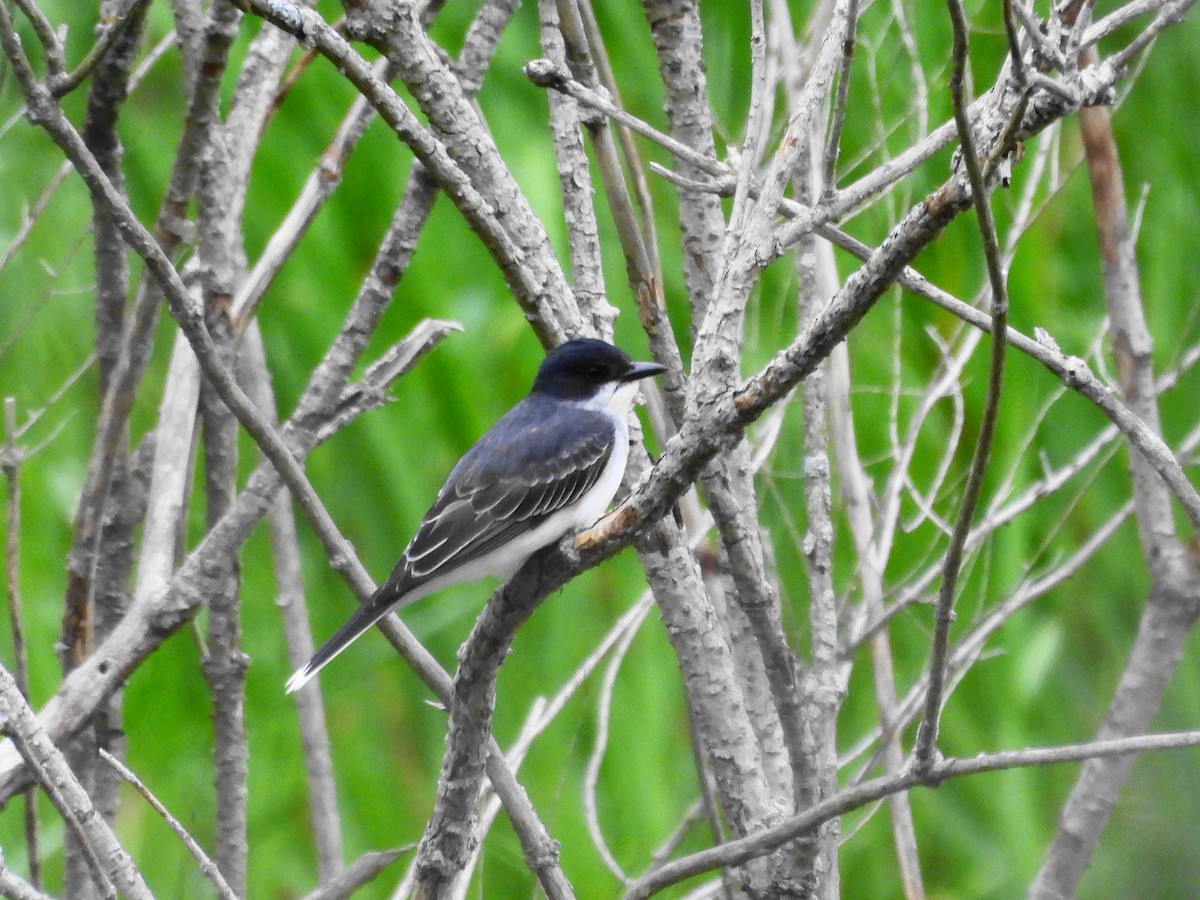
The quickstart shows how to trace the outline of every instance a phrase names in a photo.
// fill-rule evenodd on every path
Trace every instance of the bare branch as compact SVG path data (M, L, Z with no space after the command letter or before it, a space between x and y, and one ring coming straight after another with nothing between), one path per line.
M169 811L137 776L134 772L105 750L101 749L99 753L101 758L135 788L180 839L188 851L197 862L201 873L212 882L218 896L226 900L236 900L237 895L231 890L218 868L182 824Z
M295 700L297 706L320 881L328 881L343 869L343 851L329 736L319 682L313 681L297 694ZM268 514L277 588L276 604L281 614L289 661L294 669L311 657L314 647L305 607L298 534L290 500L285 492L275 494ZM273 421L278 419L260 331L253 321L243 340L244 353L250 374L249 392L260 409Z
M28 662L19 575L20 569L21 502L20 471L25 450L16 444L16 398L6 396L3 403L4 446L0 454L0 468L3 472L6 489L4 564L5 590L13 652L15 684L22 697L29 701L29 683ZM40 888L41 857L35 791L31 788L24 793L24 827L31 886L35 889Z
M245 8L315 47L346 75L377 110L381 117L410 148L481 238L507 279L512 290L546 343L554 344L579 331L578 321L564 310L574 305L559 302L569 295L560 270L548 264L534 273L526 251L497 217L495 209L509 209L508 204L497 200L494 204L481 193L482 182L475 182L447 152L446 147L420 124L404 102L374 72L371 65L315 12L283 2L243 0ZM411 40L407 54L411 63L415 48L428 42L423 30L414 23L407 35ZM434 82L462 93L458 83L448 71L431 77ZM542 257L549 245L544 236L536 245L535 258ZM534 228L533 236L542 231L540 224ZM519 201L510 195L511 200L525 206L523 198ZM500 170L494 166L488 170L497 175ZM444 118L452 120L454 113L447 113Z
M597 218L590 193L578 189L578 185L590 183L589 165L582 138L578 106L568 98L554 92L549 96L550 121L571 258L572 286L577 302L588 317L596 334L611 336L613 323L618 313L605 296ZM542 24L540 37L542 50L559 66L566 66L566 51L560 26L557 0L539 0L539 13Z
M891 794L920 786L925 781L914 769L900 774L875 779L847 789L771 830L673 861L635 884L624 896L629 900L641 900L670 885L703 872L744 863L847 811L865 806ZM1129 756L1140 752L1200 746L1200 730L1169 734L1156 734L1058 747L1007 751L993 754L980 754L969 759L946 758L935 762L931 775L939 785L947 779L1015 768L1077 762L1093 758Z
M125 8L115 13L110 21L102 22L99 38L92 46L76 68L68 73L60 73L50 79L49 83L53 94L58 97L64 96L74 90L95 71L110 49L121 37L126 28L136 28L139 21L149 0L127 0Z
M211 553L218 556L234 553L268 509L270 500L282 482L271 465L261 462L227 514L190 555L168 583L145 587L145 602L135 602L111 636L67 678L39 715L53 740L64 741L81 729L101 702L111 694L149 653L194 616L208 592L204 573ZM347 328L324 364L317 369L311 388L285 430L297 456L305 456L316 443L322 423L332 412L314 410L315 398L331 389L330 380L348 363L345 344L364 341L363 320L381 312L366 300L352 311ZM440 323L424 322L414 329L407 344L409 368L451 330ZM23 784L19 757L11 745L0 746L0 797L6 797ZM450 679L427 655L413 666L422 674L435 671L448 689ZM360 570L354 575L364 598L373 590L373 582ZM396 641L397 631L393 628L384 630Z
M989 365L988 389L967 481L943 566L943 578L935 613L935 627L930 658L930 686L926 696L925 716L917 737L915 758L919 771L930 771L942 702L942 683L957 583L964 547L982 488L996 426L1003 381L1008 302L995 225L989 204L983 164L977 155L967 111L968 105L964 84L968 53L968 33L965 15L959 0L947 0L954 32L952 70L950 87L961 145L962 159L968 174L991 287L991 322L992 348ZM1009 151L1002 145L994 151L991 160Z
M339 874L305 896L302 900L346 900L354 895L357 890L370 882L390 864L412 848L406 847L393 850L366 853Z
M94 878L103 896L116 899L118 889L133 900L151 900L152 896L129 854L121 847L111 829L96 810L87 794L21 694L9 670L0 667L0 726L13 741L69 828L75 833L86 856Z
M1153 582L1135 642L1099 735L1107 738L1140 732L1152 719L1161 702L1163 690L1180 657L1184 638L1200 616L1196 559L1176 538L1168 490L1152 473L1153 465L1137 450L1130 451L1134 506L1143 552ZM1160 432L1157 395L1152 364L1153 346L1143 310L1133 235L1128 219L1121 166L1107 110L1082 110L1080 119L1095 208L1107 306L1114 333L1113 347L1123 396L1149 430ZM1107 824L1116 798L1131 771L1127 760L1094 760L1085 765L1062 811L1059 830L1030 889L1030 898L1049 898L1074 892ZM1094 63L1097 55L1093 48L1081 54L1080 64Z
M0 860L0 895L11 900L52 900L51 896L42 892L38 887L22 879L14 872L5 866L2 860Z

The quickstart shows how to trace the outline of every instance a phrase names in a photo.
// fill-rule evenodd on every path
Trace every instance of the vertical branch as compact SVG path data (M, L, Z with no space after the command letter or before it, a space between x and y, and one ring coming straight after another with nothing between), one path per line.
M844 342L834 349L827 364L818 368L804 383L806 461L827 459L825 445L808 444L823 436L828 413L846 516L857 558L857 569L862 595L856 614L870 618L882 611L884 594L883 567L887 554L876 528L875 501L856 441L851 396L850 354ZM827 512L821 509L821 466L805 462L811 542L809 578L811 588L812 666L809 676L816 716L815 733L835 728L840 691L846 691L848 669L840 664L840 652L830 657L826 642L837 634L834 610L821 611L821 597L827 589L818 556L822 545L821 527L828 527ZM803 158L800 172L811 172L812 184L801 181L797 199L808 205L834 197L836 168L850 80L859 5L852 0L847 9L838 80L827 137L812 148L810 157ZM898 775L905 765L900 739L892 643L885 629L870 636L871 682L880 721L880 754L883 771ZM888 815L901 887L908 900L924 899L925 891L910 800L905 792L888 797ZM838 288L831 246L807 234L798 247L803 323L816 317L826 300L809 295L820 282L832 297ZM835 886L823 885L827 893L836 887L836 867L826 858L826 869ZM828 788L828 766L817 773L823 788ZM828 744L817 743L817 754L829 754Z
M203 667L212 694L217 825L217 861L223 875L238 895L245 894L247 831L247 752L244 716L244 685L249 659L241 649L239 578L237 556L229 555L212 571L213 585ZM216 231L213 221L224 222L224 217L213 213L230 201L226 151L220 136L214 132L199 193L200 256L203 274L207 330L213 339L219 359L231 369L234 361L234 344L229 309L232 281L231 249L223 240L230 230ZM213 528L229 508L236 493L237 453L237 421L209 381L203 382L200 394L200 411L204 433L203 447L207 528Z
M847 107L850 78L856 44L855 35L859 14L858 0L850 0L847 11L845 34L843 38L841 63L838 73L837 89L834 97L830 123L824 146L821 169L821 176L823 188L823 198L829 198L836 190L836 170Z
M628 277L637 305L640 319L655 358L668 367L663 379L668 402L675 417L681 413L683 400L683 373L681 357L666 311L656 244L651 223L639 218L633 195L644 211L648 202L636 155L627 132L622 132L625 139L626 161L636 190L630 194L612 132L613 125L601 119L590 119L586 123L592 138L598 168L624 255ZM600 84L607 67L595 51L602 48L598 35L589 34L588 17L580 12L587 5L576 0L559 0L558 5L567 58L577 79L594 88ZM606 73L612 90L611 72Z
M90 84L82 138L118 191L124 193L123 150L116 126L130 89L131 72L144 27L146 3L106 0L100 4L101 18L116 18L99 40L112 40L99 58ZM128 607L130 576L134 558L133 541L144 495L132 473L128 445L128 428L124 426L114 453L112 479L97 545L94 583L89 611L95 641L105 640ZM130 278L126 247L112 215L101 207L93 207L93 258L96 283L94 316L101 394L111 389L121 360ZM122 693L116 691L95 715L92 732L73 745L69 752L80 780L89 788L93 801L110 824L116 819L119 781L109 768L99 765L97 753L101 748L123 756ZM89 896L90 876L69 839L66 846L65 891L70 895Z
M127 507L128 431L123 422L112 431L104 451L102 480L95 483L99 492L81 500L81 510L87 506L86 525L76 533L86 537L87 546L79 573L81 577L68 581L60 654L65 673L76 667L90 653L94 641L106 635L124 607L131 555L127 532L116 525ZM83 140L118 191L123 191L120 143L115 130L117 117L128 90L129 72L140 33L144 7L139 6L126 13L131 22L110 32L116 41L101 59L89 92ZM128 274L124 245L112 219L102 208L93 207L96 348L102 393L111 389L121 353ZM108 745L120 723L120 696L116 695L96 716L92 731L67 749L74 772L110 823L115 814L116 783L96 766L96 745ZM86 854L69 831L64 841L64 889L70 896L93 897L92 875ZM113 16L122 12L118 3L102 3L101 14Z
M318 680L314 679L295 695L309 798L310 814L317 854L319 880L326 883L343 869L343 849L329 734ZM268 513L277 587L276 603L282 617L289 662L294 670L311 657L314 647L306 612L298 537L290 497L286 492L277 492ZM248 392L261 411L272 421L278 418L260 331L255 321L251 323L242 341L250 380Z
M591 326L596 334L611 336L618 310L609 303L605 293L596 214L590 190L580 189L592 183L580 128L581 123L577 103L559 92L549 91L550 122L570 253L573 293L581 309L591 320ZM540 36L543 53L558 66L565 67L566 56L556 0L539 0Z
M703 56L703 32L696 0L644 0L643 4L659 61L659 70L666 97L665 107L672 137L709 158L716 158L712 113ZM692 310L692 329L702 320L720 263L719 257L725 222L718 196L711 192L679 191L679 219L683 250L683 271ZM704 174L685 160L678 160L678 172L685 178L700 178Z
M734 664L725 644L719 665L711 641L702 653L687 639L697 625L694 617L714 615L707 593L680 531L663 523L655 536L638 543L639 554L665 619L674 623L669 629L687 684L691 717L702 744L714 764L718 791L737 834L772 820L781 812L764 779L762 753L756 735L771 730L755 728L731 743L728 731L749 724L750 704L736 678ZM633 204L623 179L612 139L607 128L591 128L606 193L617 222L631 282L655 356L669 365L667 392L676 418L683 413L682 361L663 308L654 245L639 226ZM577 79L594 87L599 79L576 31L581 27L573 0L560 3L569 54ZM723 481L713 489L730 502L724 506L727 522L753 523L753 512L733 512L750 478L747 455L739 451L740 472L737 493ZM785 872L774 873L766 863L747 872L748 883L764 890L783 885L790 876ZM718 689L701 687L698 667L710 664L733 679ZM716 266L716 234L709 230L696 250ZM636 158L627 147L627 162L634 169ZM598 45L593 26L589 44L593 51ZM732 755L740 761L732 769L726 764ZM717 676L710 672L704 682Z
M632 135L628 128L616 121L591 129L598 148L605 145L600 168L610 199L621 196L619 219L627 222L618 230L630 269L630 279L641 320L655 358L669 367L664 382L668 404L676 415L682 407L681 388L682 369L680 354L666 310L661 264L652 201L642 162ZM590 0L573 0L574 14L564 9L564 35L570 50L577 17L581 40L577 55L586 56L589 80L603 87L615 102L619 102L620 93ZM610 136L614 130L622 155L617 155ZM620 157L624 160L626 178L621 177Z
M203 63L202 54L202 45L204 30L204 15L202 5L194 0L170 0L177 36L183 74L187 84L188 96L192 95L202 74Z
M790 801L795 812L808 807L819 793L812 728L802 700L796 661L783 632L778 594L766 569L764 544L747 446L743 443L713 461L704 471L702 481L729 565L737 606L744 616L761 658L790 770ZM762 3L751 5L752 51L754 55L755 87L742 162L743 174L759 154L751 152L752 142L761 141L769 111L765 52L766 40ZM706 337L714 325L714 314L724 310L731 321L722 323L720 336L712 335L713 358L698 360L697 365L711 366L718 362L717 354L728 355L710 375L713 388L730 381L734 373L745 302L731 303L711 305L700 334ZM729 235L742 245L736 249L727 241L725 275L749 262L751 273L757 264L741 258L744 250L749 256L758 231L763 225L759 204L744 203L739 217L736 204ZM817 834L808 834L787 855L790 874L798 883L811 884L818 851ZM819 98L820 86L814 79L805 88L811 113L813 98ZM797 100L794 122L805 117L804 100ZM808 130L794 139L808 149ZM773 166L785 155L800 156L780 151Z
M653 205L643 166L630 130L622 124L616 122L614 126L628 173L633 185L633 192L641 222L641 232L647 255L654 266L653 275L659 287L659 302L661 303L662 278L661 261L658 248ZM594 62L599 82L614 99L620 97L619 89L599 27L591 0L576 0L591 58Z
M539 584L531 590L528 581L522 582L521 572L538 570L538 558L558 551L554 546L535 554L510 581L493 594L458 653L458 670L454 678L446 745L434 808L421 841L414 866L417 879L416 897L420 900L438 900L447 896L469 859L476 840L477 812L486 770L497 788L495 766L504 766L503 753L491 735L497 670L507 654L516 631L548 594ZM542 887L551 900L567 900L575 895L560 871L556 875L541 870L533 860Z
M97 641L106 639L117 626L129 607L131 574L135 556L135 533L145 513L146 493L144 462L149 459L155 443L155 435L145 437L136 455L125 453L115 471L110 497L110 512L106 515L101 538L102 554L96 569L94 631ZM89 789L96 807L110 824L115 823L119 801L119 780L111 769L98 763L98 752L103 749L119 756L125 755L125 737L123 723L123 691L116 691L105 703L99 706L93 718L91 733L73 744L70 755L79 762L77 773Z
M272 28L261 28L251 42L238 70L236 84L226 120L216 126L225 140L223 178L228 196L218 215L225 223L223 238L235 262L242 263L244 237L242 225L251 170L264 132L278 102L282 103L284 98L280 96L280 82L296 44L295 39L286 32Z
M809 517L806 553L809 563L812 663L806 682L806 699L813 712L809 728L816 758L813 782L820 795L809 799L809 807L836 788L836 716L850 675L838 637L836 603L827 571L832 535L823 493L828 488L827 425L831 425L842 495L857 556L862 595L859 611L881 609L885 592L881 559L885 555L877 545L870 487L855 443L847 344L834 347L829 362L818 368L804 381L806 494ZM881 754L885 772L900 773L905 765L895 722L897 717L896 683L890 638L881 630L870 643L872 683L881 724ZM799 278L801 325L816 319L839 287L830 245L807 234L798 245L796 263ZM918 900L925 895L911 806L907 794L897 793L888 799L888 810L902 889L908 900ZM823 138L819 131L805 138L810 147L799 159L795 181L797 200L809 205L829 195L835 186L828 168L836 134ZM838 825L836 821L822 831L818 851L819 888L826 897L838 892L836 856ZM853 37L858 4L849 4L832 128L836 128L852 58L845 43ZM792 111L800 111L800 97L789 94ZM788 56L801 57L798 48Z
M159 282L143 277L128 316L119 355L114 362L98 419L87 472L77 509L68 567L63 634L64 647L87 647L91 639L91 610L104 516L114 476L125 442L128 418L153 344L153 335L163 294ZM155 240L165 259L176 251L185 234L189 203L199 170L199 157L204 145L202 138L214 117L219 88L236 22L227 20L206 34L203 63L192 83L189 109L166 194L155 227ZM22 85L27 92L33 89L31 71ZM83 657L78 650L70 651L76 662ZM106 209L106 204L97 202L93 193L93 205ZM38 102L51 104L49 94ZM124 199L114 187L113 194Z
M1153 367L1153 341L1146 323L1135 249L1135 237L1129 222L1121 164L1108 109L1097 106L1080 109L1079 122L1092 193L1106 302L1113 335L1112 352L1116 362L1121 394L1130 410L1157 434L1162 434ZM1178 549L1169 489L1141 452L1130 447L1130 465L1141 545L1153 576L1163 558ZM1094 64L1098 57L1093 47L1081 55L1080 66Z
M704 37L698 4L693 0L644 0L643 7L656 52L665 98L665 109L672 137L704 158L716 159L712 112L703 53ZM748 634L743 617L731 617L725 599L728 575L704 564L719 557L710 547L700 551L702 577L693 576L697 597L707 600L714 619L728 635L729 671L736 679L747 725L753 729L759 749L763 779L770 791L787 776L778 720L766 688L761 657ZM721 263L721 247L725 231L725 220L718 195L708 192L680 191L678 220L681 234L683 273L692 314L690 323L693 334L704 316ZM704 810L717 844L728 838L718 805L730 794L729 777L720 760L707 754L717 745L705 705L692 698L688 704L692 751L701 787ZM668 555L646 569L669 573L672 589L654 591L665 617L684 619L670 601L694 606L696 601L682 595ZM688 179L704 174L685 159L676 158L679 174ZM732 894L732 872L722 872L724 896ZM676 557L680 564L694 565L694 555ZM686 641L674 640L677 656L686 647ZM699 679L687 679L685 683L700 685ZM696 503L694 490L688 496Z
M214 734L214 772L217 804L217 863L224 877L238 895L245 894L247 835L247 741L244 717L244 684L249 659L241 648L240 606L236 555L221 559L212 574L213 584L203 669L212 694ZM236 487L237 422L212 388L205 384L200 395L204 434L206 521L211 530L231 506ZM222 341L226 359L231 345L228 336Z
M220 123L219 109L211 105L202 137L204 145L197 196L198 258L203 287L206 325L226 366L232 369L235 359L234 313L233 302L243 257L241 222L252 161L275 97L277 87L295 42L289 34L266 27L258 32L241 67L227 123ZM204 669L213 697L215 774L217 798L217 862L236 893L245 894L247 859L247 790L248 750L244 716L247 657L241 649L239 578L236 556L231 555L214 575L219 586L212 596ZM231 506L236 492L237 421L209 383L201 392L208 524L213 527ZM205 42L220 47L242 16L231 3L219 3L212 11ZM334 861L325 853L326 868L340 866L340 845Z
M755 632L739 601L730 558L719 542L715 548L701 550L701 564L705 576L703 584L712 597L714 612L722 627L722 635L728 644L736 679L744 701L748 723L761 754L763 771L770 793L783 801L794 796L794 780L791 761L766 667L766 662Z
M191 483L190 479L200 382L199 368L195 357L182 334L177 333L156 421L156 438L146 503L142 542L139 549L132 606L136 608L151 603L169 582L176 565L178 550L181 544Z
M16 442L16 398L6 397L3 404L4 445L0 455L0 468L4 474L6 489L6 530L4 550L4 571L9 621L14 657L15 683L22 697L29 700L28 662L20 587L20 551L21 505L20 472L24 451ZM23 793L24 828L30 880L33 888L41 888L41 859L35 788L31 787Z
M858 618L879 616L887 590L884 583L889 511L875 495L858 449L855 432L848 347L844 342L832 350L826 369L827 402L825 408L830 423L841 493L857 562L856 569L861 588L861 599L855 613ZM890 637L884 628L872 633L869 643L872 687L879 720L879 759L885 774L894 775L903 771L905 763L901 740L894 659ZM911 804L907 793L897 793L886 799L902 894L911 900L926 896ZM838 85L830 127L821 158L822 181L801 198L806 202L830 198L835 190L835 169L854 46L857 5L852 3L848 13ZM824 683L817 681L815 690L825 693L845 689L849 673L826 668L818 656L817 630L814 624L814 670L809 677L815 681L824 670ZM815 243L811 252L817 255L818 271L810 274L809 279L832 267L829 244ZM812 378L805 381L806 429L816 427L808 422ZM807 449L809 455L816 453L816 447ZM820 309L810 309L810 318ZM830 286L837 292L835 279Z
M773 704L756 704L743 697L738 718L749 717L756 709L766 715L753 719L752 743L756 744L763 778L770 771L783 773L782 795L774 797L777 805L796 790L807 759L800 730L800 705L794 660L786 644L779 617L777 597L767 577L748 450L744 443L706 467L703 482L711 503L733 579L739 609L748 620L755 650L761 657ZM765 862L762 872L751 872L749 884L779 892L795 889L810 875L807 862L784 854ZM682 574L678 569L664 579L671 557L642 552L642 560L661 605L670 603ZM752 13L755 47L765 46L762 6L754 3ZM774 809L742 805L742 814L767 817L749 820L760 825L777 813ZM759 65L759 115L765 120L768 108L762 64ZM659 322L646 317L644 306L640 303L652 346L661 341ZM675 396L674 409L677 420L684 412L679 387L668 382L668 393ZM772 766L766 757L785 753L792 767L789 774L786 766ZM701 732L708 735L709 750L712 754L712 725L700 717ZM725 781L718 780L727 803L737 795ZM762 129L748 128L747 142L759 141ZM672 362L679 359L671 340ZM695 579L696 590L703 591L703 581ZM724 335L725 341L739 342L735 336ZM656 345L656 357L662 352Z
M987 267L991 292L991 348L986 399L966 485L943 564L943 577L935 610L933 644L930 657L930 677L923 720L918 732L915 753L918 770L927 775L931 770L944 689L950 627L952 623L956 588L966 540L983 485L998 416L1004 369L1008 302L995 225L989 204L987 188L971 131L964 85L968 51L968 27L960 0L947 0L954 33L950 87L964 165L968 175Z
M754 796L761 776L756 772L752 781L747 761L740 764L740 774L735 774L723 764L731 752L724 731L747 719L749 707L735 681L724 685L720 693L736 704L713 716L717 706L713 692L702 690L689 672L694 658L699 663L685 637L693 628L677 616L683 606L711 611L701 578L688 576L693 562L664 549L683 537L675 530L660 524L658 537L639 542L639 553L664 617L679 624L669 629L688 687L692 717L702 742L716 764L718 789L737 832L771 820L778 812L768 800ZM652 252L638 226L608 131L592 129L607 194L617 219L630 277L655 356L670 365L668 388L677 416L682 413L681 362L665 317L647 311L661 308L661 284L650 258ZM752 511L734 512L750 481L748 456L739 450L738 490L729 486L722 468L712 488L725 500L726 521L740 523L733 527L757 528ZM574 2L560 3L568 49L576 77L593 86L597 78L579 38L573 36L582 23L567 28L578 16ZM748 873L749 883L763 888L767 885L781 886L791 877L784 872L772 873L765 864ZM756 731L742 737L746 745L739 753L751 753L755 770L762 769L762 751L755 739ZM755 541L748 545L743 540L738 546L759 550L757 571L762 572L761 548ZM705 250L712 252L715 265L715 245L709 244ZM713 646L705 654L713 664ZM593 36L590 47L595 48L597 41Z
M805 491L807 517L807 535L805 547L809 587L809 623L812 647L812 660L804 685L804 695L810 702L809 740L814 750L813 776L808 806L832 796L837 787L837 716L845 690L839 658L837 600L832 581L834 530L831 514L831 472L828 453L828 435L825 411L825 369L823 365L806 379L803 387L804 421ZM841 831L838 819L832 819L818 831L814 867L818 896L830 900L839 897L837 852Z
M837 598L832 580L835 528L831 513L832 502L829 423L826 411L828 362L818 367L803 383L805 500L807 515L807 532L804 543L809 589L809 617L811 660L802 691L809 711L808 738L814 758L812 783L806 788L805 809L833 795L837 788L837 718L846 689L850 665L841 660ZM808 234L798 246L795 263L799 288L798 309L801 324L812 319L839 287L831 245ZM834 818L819 830L814 863L818 897L834 900L840 895L837 858L841 822ZM797 199L808 204L821 193L826 173L817 173L813 156L800 165L796 180ZM826 142L827 150L835 139L832 135ZM848 65L840 76L848 78Z
M127 14L133 21L109 26L118 30L116 42L103 57L91 81L85 123L81 133L85 143L109 178L119 190L125 190L121 166L123 150L116 128L119 113L129 91L129 74L141 35L145 9L143 4L136 4ZM93 250L96 278L96 300L95 313L97 354L101 389L106 390L110 384L121 350L129 276L126 255L128 251L110 215L103 208L93 210ZM110 16L123 5L121 0L104 0L100 6L100 17Z
M711 603L714 619L729 632L730 660L738 680L749 726L758 730L759 722L771 720L763 708L773 709L762 668L762 660L748 635L740 636L733 632L740 626L741 631L748 632L743 617L730 616L726 597L732 586L718 555L711 547L701 547L698 553L701 578L699 583ZM716 775L718 766L708 756L709 743L697 714L697 705L689 701L687 705L690 749L699 782L700 804L714 846L730 840L730 828L722 815L723 803ZM787 768L781 752L763 754L763 777L771 793L781 793L774 788L784 778L774 770ZM734 894L736 872L724 869L720 875L723 900L731 900ZM755 734L760 748L765 743L761 731Z
M1194 554L1180 544L1175 529L1169 489L1141 452L1129 447L1135 518L1152 585L1135 640L1097 737L1103 739L1139 734L1150 728L1161 705L1162 696L1200 614L1200 567ZM1132 411L1157 434L1161 429L1153 366L1153 342L1146 324L1135 250L1135 237L1129 222L1121 164L1108 110L1099 107L1080 110L1081 131L1091 184L1106 301L1113 332L1113 354L1122 396ZM1087 760L1061 812L1058 829L1028 894L1032 900L1049 900L1074 894L1093 856L1136 758L1131 756ZM1080 66L1090 65L1098 59L1094 48L1081 53Z
M768 783L761 746L752 726L746 693L729 643L723 638L724 622L718 617L697 560L670 516L658 521L637 546L684 680L690 717L711 767L718 795L734 836L742 836L780 818L786 808L787 798L775 795ZM748 891L778 891L783 887L775 877L771 861L761 859L737 874Z
M765 154L766 129L771 117L772 97L768 83L767 42L763 4L762 0L752 0L749 6L750 22L750 54L751 86L748 111L737 170L737 184L729 217L730 231L736 226L736 232L729 234L723 248L723 265L731 265L730 253L734 237L743 242L749 213L753 206L751 187L754 181L756 164Z
M216 861L223 877L237 895L245 895L247 863L247 789L248 751L244 716L246 671L249 661L241 646L238 557L230 553L210 571L213 591L209 601L210 613L202 666L212 697L214 778L216 802ZM215 357L230 372L234 362L234 339L229 309L236 282L234 254L240 252L240 199L244 182L234 170L232 145L253 146L258 130L243 123L240 131L227 133L220 120L219 95L212 93L202 117L205 124L197 136L203 147L196 193L197 257L203 296L204 326L214 345ZM231 507L236 491L238 422L210 380L205 379L200 390L200 414L203 426L205 512L207 528L212 529ZM242 14L227 0L215 0L205 34L206 55L225 59ZM249 153L240 154L247 174Z

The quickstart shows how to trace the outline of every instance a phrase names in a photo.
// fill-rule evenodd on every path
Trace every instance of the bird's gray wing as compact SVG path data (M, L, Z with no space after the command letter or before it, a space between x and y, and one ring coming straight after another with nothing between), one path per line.
M529 400L516 408L461 459L417 531L397 569L406 568L406 579L414 586L483 557L522 532L537 527L546 518L578 501L598 480L613 451L615 433L610 419L601 413L575 408L569 416L544 416Z

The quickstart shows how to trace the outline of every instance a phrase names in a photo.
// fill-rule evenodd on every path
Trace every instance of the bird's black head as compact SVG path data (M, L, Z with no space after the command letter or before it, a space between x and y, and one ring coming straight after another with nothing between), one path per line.
M661 373L666 368L658 364L635 362L619 348L603 341L592 339L575 339L561 345L550 352L540 367L533 386L533 392L569 399L585 399L594 396L603 386L618 382L633 381Z

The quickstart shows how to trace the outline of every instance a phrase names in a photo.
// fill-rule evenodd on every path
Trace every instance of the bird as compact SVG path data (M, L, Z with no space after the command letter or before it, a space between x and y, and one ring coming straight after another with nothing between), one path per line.
M607 509L621 484L629 453L628 417L641 381L667 371L659 363L635 361L615 345L597 339L573 339L550 351L540 366L530 392L474 444L455 465L388 579L286 682L287 694L299 690L349 645L391 611L452 585L472 582L488 576L510 577L534 552L596 522Z

